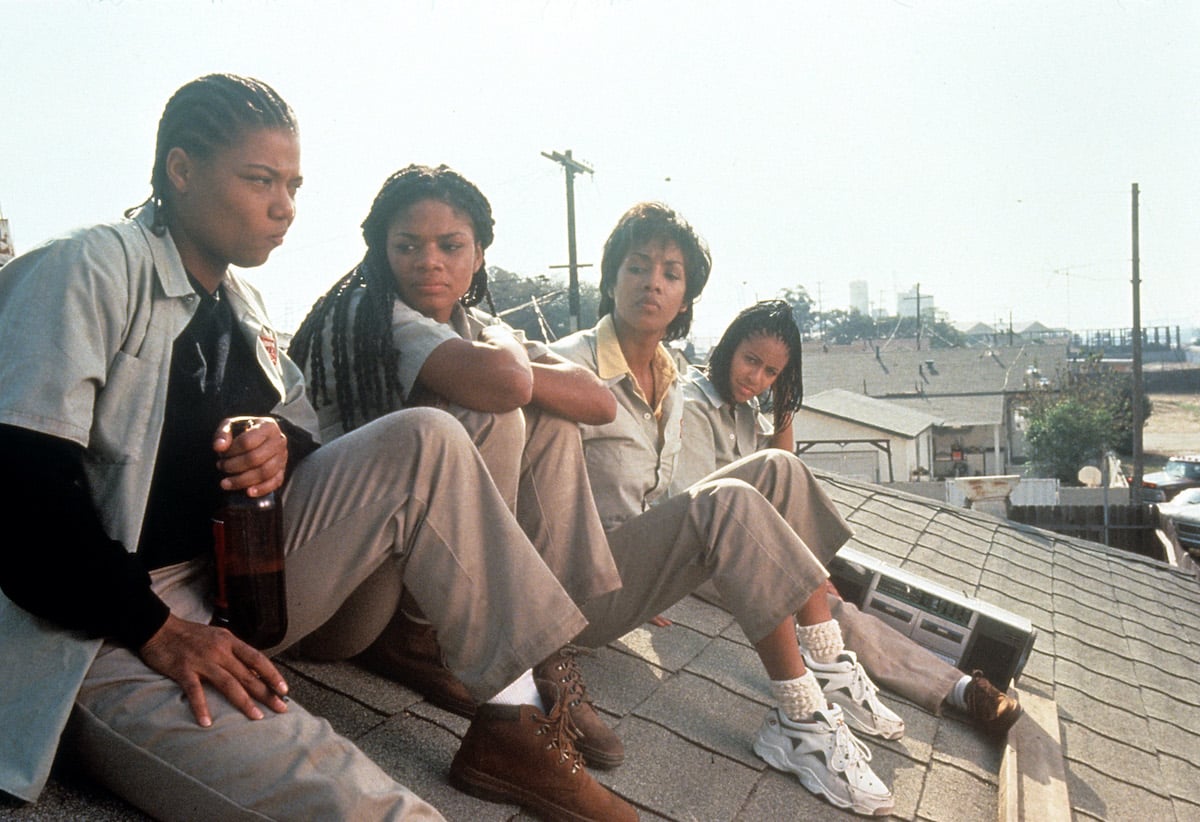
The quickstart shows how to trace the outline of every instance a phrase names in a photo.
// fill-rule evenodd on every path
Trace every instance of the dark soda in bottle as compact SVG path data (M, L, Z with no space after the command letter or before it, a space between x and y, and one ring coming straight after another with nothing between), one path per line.
M228 628L247 643L259 649L269 648L283 640L287 629L283 547L281 537L281 511L274 493L252 498L243 490L224 492L222 502L213 519L216 590L213 623ZM248 418L233 418L231 429L234 440L252 426L254 419Z

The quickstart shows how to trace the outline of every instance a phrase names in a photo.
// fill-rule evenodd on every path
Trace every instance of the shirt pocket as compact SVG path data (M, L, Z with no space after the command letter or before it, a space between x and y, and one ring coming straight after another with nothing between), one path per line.
M167 386L165 377L161 379L157 369L143 359L118 351L103 386L97 394L89 445L93 460L102 463L128 463L141 461L151 442L156 441L165 402ZM149 431L155 432L152 438Z

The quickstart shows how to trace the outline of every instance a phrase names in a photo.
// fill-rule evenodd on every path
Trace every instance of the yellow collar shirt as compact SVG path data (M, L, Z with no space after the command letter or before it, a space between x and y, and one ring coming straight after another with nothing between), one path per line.
M653 375L658 402L652 407L633 376L618 343L611 316L604 316L593 328L575 333L553 344L550 349L564 358L589 368L611 388L617 401L617 415L613 422L601 426L581 425L589 479L604 528L610 530L665 498L680 450L683 401L674 360L663 346L659 346L653 365Z

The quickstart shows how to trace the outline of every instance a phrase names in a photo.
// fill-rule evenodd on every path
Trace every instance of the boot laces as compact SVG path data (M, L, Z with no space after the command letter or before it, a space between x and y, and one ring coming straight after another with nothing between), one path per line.
M590 651L573 645L568 645L560 649L554 669L557 675L556 681L563 693L563 701L569 702L569 707L576 707L583 703L591 703L577 658L581 655L592 655Z
M551 737L545 745L546 750L555 749L559 751L559 764L569 762L572 775L584 767L582 755L576 748L575 742L581 735L568 710L566 702L561 698L556 700L553 706L546 715L535 711L534 718L539 724L537 735L547 735Z

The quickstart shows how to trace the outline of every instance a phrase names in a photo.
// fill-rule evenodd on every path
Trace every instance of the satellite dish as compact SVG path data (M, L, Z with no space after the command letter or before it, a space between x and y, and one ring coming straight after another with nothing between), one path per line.
M1094 466L1088 465L1081 468L1076 476L1082 485L1093 488L1099 486L1102 480L1101 470Z

